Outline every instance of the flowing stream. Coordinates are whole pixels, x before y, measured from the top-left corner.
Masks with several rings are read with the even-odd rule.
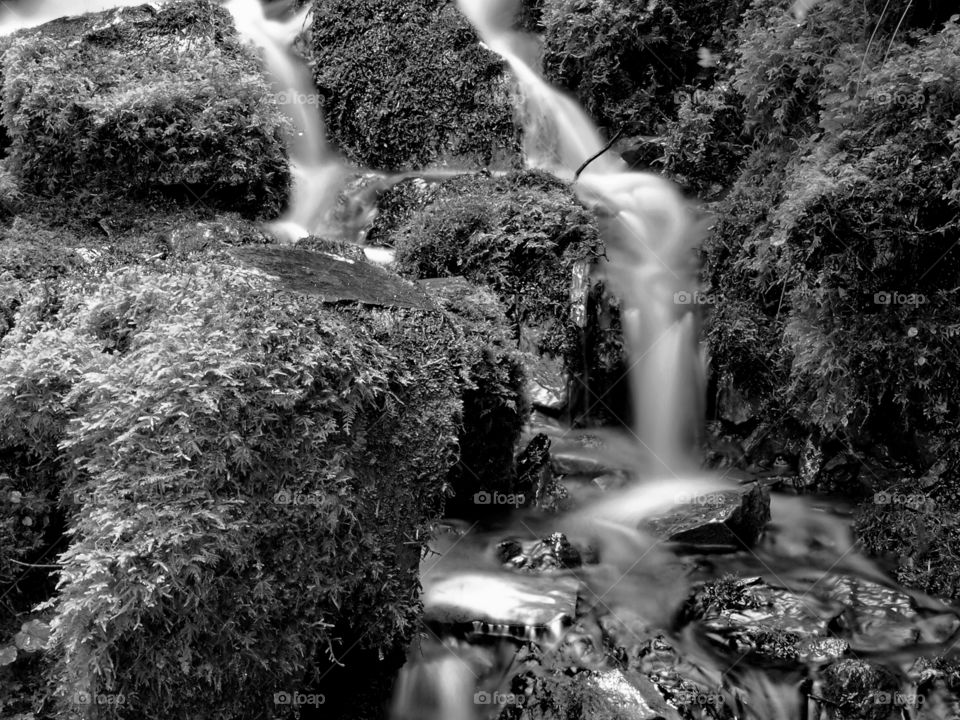
[[[901,673],[915,657],[935,654],[956,640],[957,612],[935,600],[900,589],[856,550],[847,519],[799,498],[775,498],[771,526],[757,549],[700,561],[698,575],[674,548],[637,529],[639,524],[688,498],[731,488],[732,482],[700,472],[696,451],[704,394],[704,354],[698,343],[697,305],[682,301],[697,292],[694,252],[700,235],[690,209],[673,186],[655,175],[629,171],[614,152],[601,153],[605,141],[575,101],[549,86],[529,61],[533,41],[511,30],[515,3],[509,0],[458,0],[458,7],[473,24],[486,47],[501,56],[515,80],[528,164],[569,180],[579,197],[599,214],[609,258],[601,269],[622,301],[625,343],[629,356],[634,418],[632,431],[611,441],[608,450],[630,474],[631,483],[560,517],[518,511],[504,526],[482,530],[454,525],[446,536],[438,536],[421,569],[426,605],[503,621],[502,625],[522,625],[545,653],[569,644],[576,632],[562,618],[630,617],[664,630],[702,683],[724,686],[729,664],[710,651],[701,626],[676,626],[677,613],[695,579],[731,573],[761,577],[787,594],[810,624],[851,605],[854,581],[886,600],[908,598],[914,627],[907,639],[874,618],[874,634],[856,639],[858,656],[889,664]],[[241,34],[261,52],[279,102],[297,130],[289,143],[296,184],[287,211],[272,229],[287,241],[322,231],[343,187],[347,169],[327,143],[309,71],[291,48],[307,21],[307,9],[282,21],[268,18],[258,0],[230,0],[225,4]],[[509,679],[516,646],[505,642],[496,653],[453,637],[440,636],[416,650],[398,680],[393,714],[399,720],[470,720],[490,714],[491,707],[475,703],[475,693],[482,687],[501,687]],[[492,550],[504,537],[539,539],[557,531],[596,550],[596,560],[575,570],[533,575],[506,569]],[[729,698],[736,717],[788,720],[802,715],[798,686],[743,661],[735,674],[737,684],[751,699],[746,711]],[[63,15],[138,4],[143,0],[48,0],[13,7],[0,22],[0,34],[35,25]],[[582,658],[585,667],[600,666]]]

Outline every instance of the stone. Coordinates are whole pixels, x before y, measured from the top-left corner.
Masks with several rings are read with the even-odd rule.
[[[444,575],[428,574],[422,577],[423,589],[424,620],[428,625],[449,630],[459,627],[476,634],[531,639],[545,635],[553,639],[559,639],[563,627],[571,622],[575,616],[580,581],[568,575],[544,574],[523,574],[508,572],[459,571]]]
[[[884,667],[858,659],[842,659],[828,666],[823,673],[819,684],[820,694],[833,710],[833,717],[837,720],[885,720],[890,717],[895,707],[894,699],[900,692],[900,684],[892,672]]]
[[[720,384],[718,402],[718,413],[722,419],[735,425],[741,425],[748,422],[755,417],[758,411],[758,403],[740,390],[735,384],[731,377],[725,375]]]
[[[644,523],[641,528],[670,541],[700,545],[741,547],[754,545],[770,518],[770,500],[769,491],[757,483],[731,490],[721,490],[697,496],[665,513]]]
[[[316,296],[329,303],[354,302],[373,306],[424,309],[436,309],[436,305],[419,286],[370,263],[348,259],[338,255],[288,247],[264,246],[233,249],[230,254],[242,263],[276,279],[280,288],[293,292]]]
[[[586,679],[586,684],[596,691],[593,700],[599,699],[607,708],[591,708],[591,717],[614,717],[624,720],[680,720],[680,714],[676,709],[669,705],[660,691],[650,679],[640,673],[624,671],[620,668],[590,673]]]
[[[56,20],[0,38],[3,53],[4,128],[9,139],[7,167],[23,191],[64,198],[82,194],[87,209],[97,198],[105,209],[141,196],[159,197],[192,206],[238,211],[250,217],[270,217],[283,207],[291,179],[284,135],[288,127],[255,55],[243,45],[226,10],[210,0],[185,0],[156,9],[146,4]],[[112,232],[101,222],[105,234]]]

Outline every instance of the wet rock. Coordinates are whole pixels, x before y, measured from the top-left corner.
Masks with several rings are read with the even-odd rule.
[[[440,576],[429,574],[422,579],[423,587],[424,622],[440,631],[469,633],[527,640],[544,636],[557,639],[563,627],[574,619],[580,581],[567,575],[462,571]]]
[[[528,353],[525,357],[525,365],[527,372],[531,401],[534,408],[554,417],[561,415],[567,409],[567,379],[561,360],[542,356],[535,356]]]
[[[277,279],[280,287],[286,290],[320,297],[325,303],[358,302],[367,305],[403,308],[432,309],[437,306],[417,285],[374,265],[329,254],[288,247],[265,246],[234,249],[231,254],[243,263]]]
[[[769,490],[755,483],[733,490],[717,491],[692,498],[665,514],[646,522],[642,528],[671,541],[701,545],[726,546],[736,547],[754,544],[770,518],[770,503]]]
[[[894,709],[894,696],[900,692],[900,683],[892,672],[881,666],[857,659],[844,659],[832,664],[825,669],[822,675],[819,688],[831,711],[831,716],[837,720],[887,720]]]
[[[618,669],[612,669],[588,674],[585,679],[585,684],[594,690],[598,707],[590,707],[590,713],[584,717],[613,717],[625,720],[680,720],[680,714],[666,700],[661,692],[651,680],[642,674]]]
[[[553,471],[558,475],[595,477],[616,470],[604,456],[605,441],[599,436],[584,432],[566,433],[563,437],[554,440],[551,455]]]
[[[518,456],[516,462],[517,488],[534,499],[534,504],[539,507],[545,505],[549,506],[553,504],[549,494],[555,484],[550,463],[550,453],[551,441],[545,433],[538,433],[532,437]]]
[[[725,376],[721,381],[719,389],[718,406],[718,412],[721,418],[735,425],[740,425],[746,423],[756,417],[760,405],[759,401],[748,396],[737,387],[731,377]]]
[[[531,572],[540,572],[553,569],[580,567],[583,563],[581,554],[562,533],[557,532],[542,540],[524,544],[512,539],[501,542],[497,547],[497,555],[502,562],[516,569]]]

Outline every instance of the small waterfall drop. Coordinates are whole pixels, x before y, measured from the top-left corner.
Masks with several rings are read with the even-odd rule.
[[[593,123],[573,100],[550,86],[523,58],[525,38],[510,27],[517,5],[506,0],[458,0],[458,7],[473,24],[486,46],[501,56],[515,75],[525,125],[524,136],[537,152],[527,156],[527,163],[571,180],[584,162],[593,159],[573,185],[580,198],[595,208],[601,217],[609,262],[602,267],[624,305],[622,316],[633,390],[634,427],[648,460],[644,476],[680,477],[698,466],[694,456],[701,397],[705,394],[703,369],[697,344],[697,324],[691,299],[697,296],[693,253],[698,239],[689,209],[673,186],[656,175],[628,171],[624,162],[613,154],[599,154],[605,145]]]
[[[291,120],[295,129],[289,148],[293,177],[293,187],[287,210],[281,218],[271,224],[271,229],[283,240],[292,241],[314,234],[322,234],[344,185],[347,170],[327,142],[317,94],[309,69],[300,59],[295,57],[291,48],[307,22],[310,5],[283,21],[268,19],[260,0],[229,0],[225,6],[233,17],[238,32],[262,53],[264,64],[273,86],[278,104]]]

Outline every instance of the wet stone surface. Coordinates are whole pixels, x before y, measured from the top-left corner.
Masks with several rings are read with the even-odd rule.
[[[733,490],[716,491],[692,498],[667,513],[648,521],[643,527],[655,535],[677,542],[690,544],[737,547],[754,544],[770,518],[770,503],[769,490],[755,483]]]

